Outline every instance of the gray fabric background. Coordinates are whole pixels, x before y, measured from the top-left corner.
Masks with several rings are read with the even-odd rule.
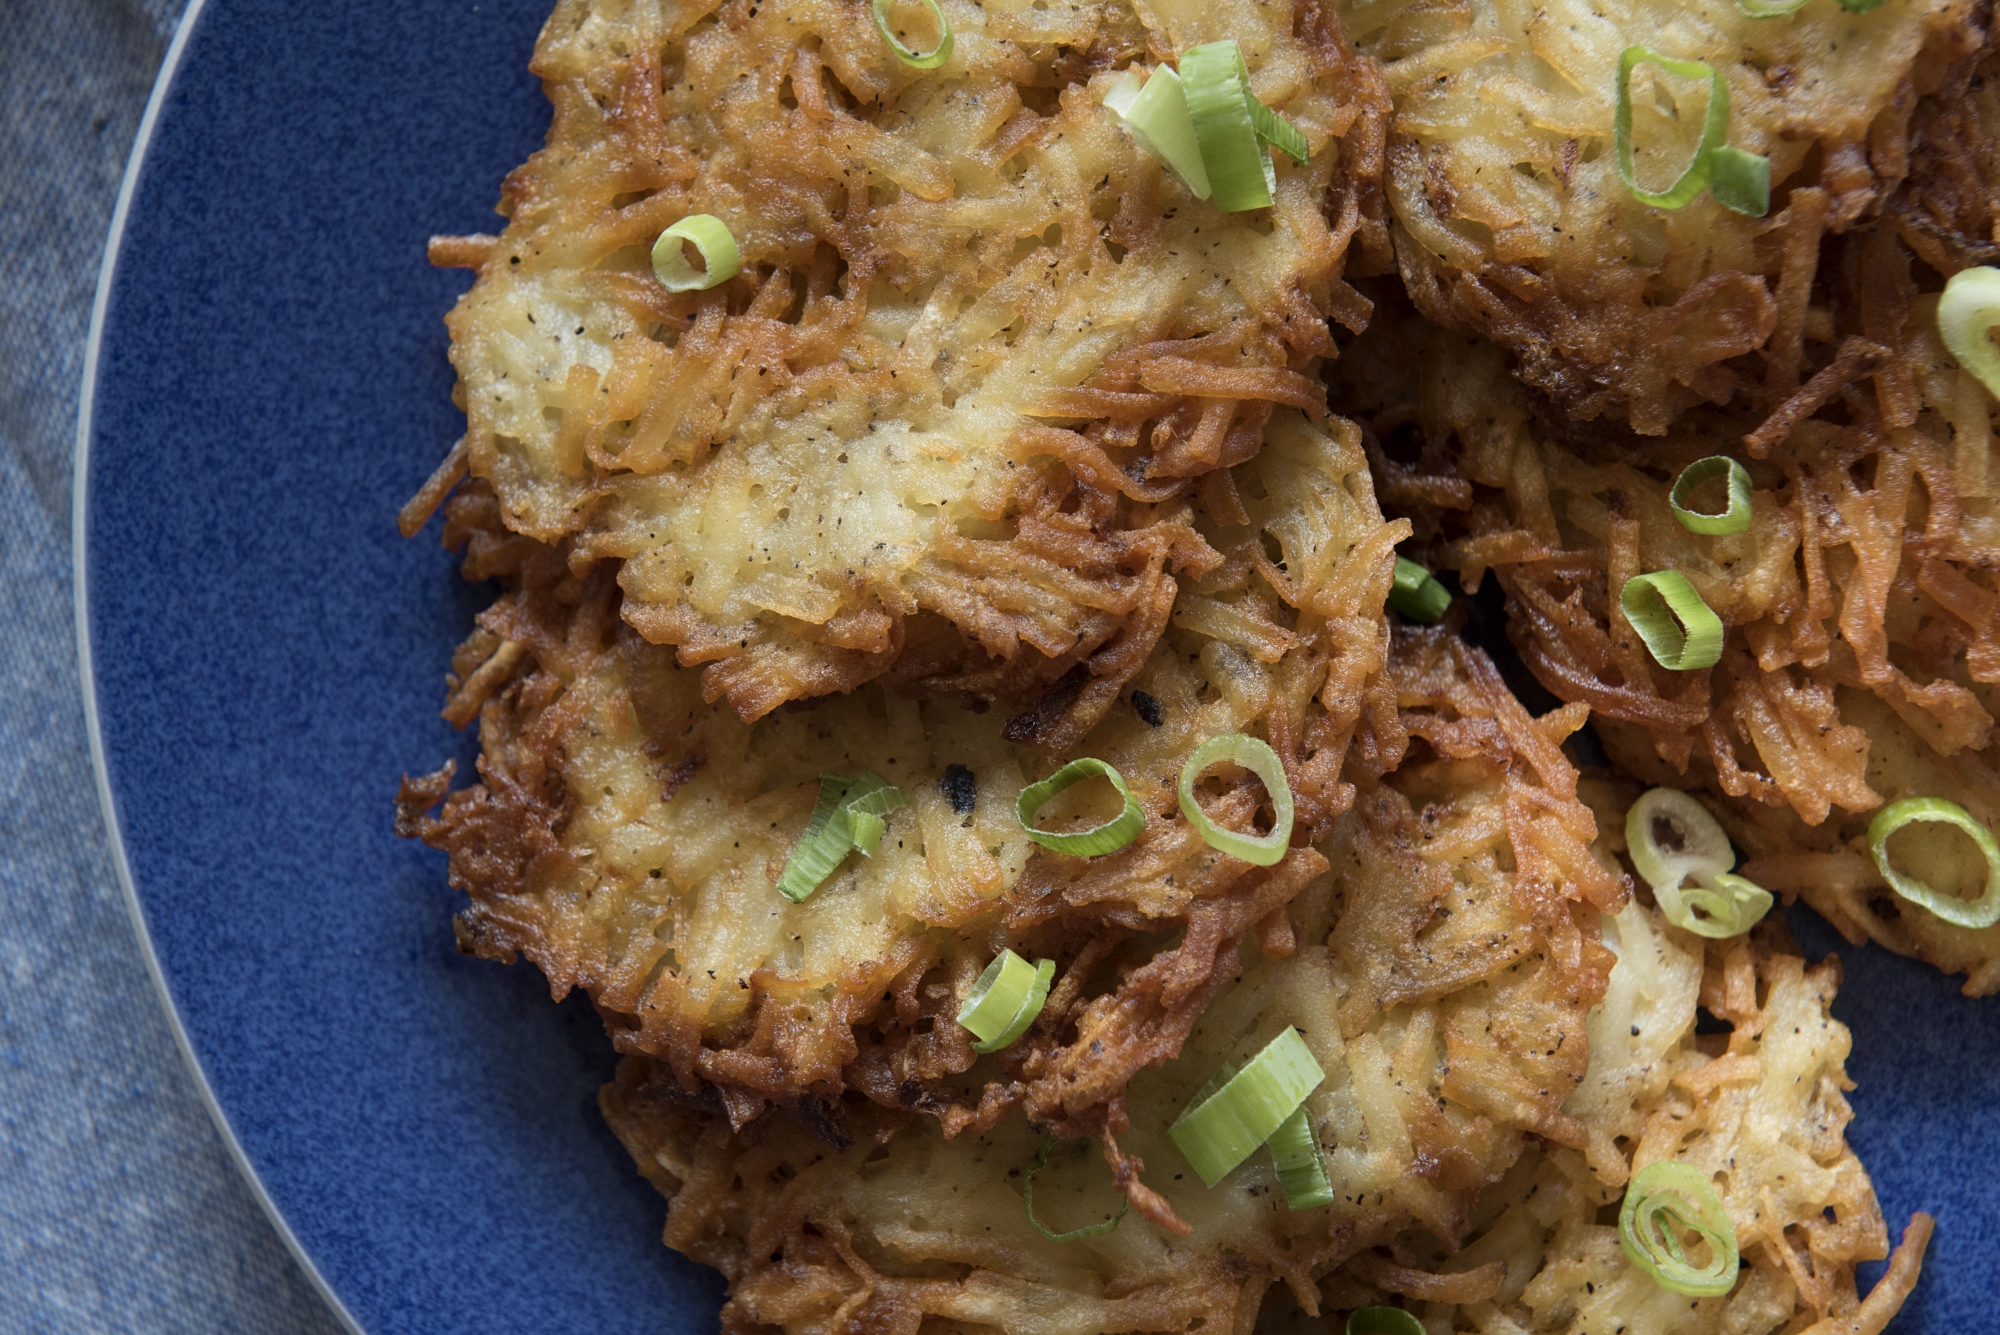
[[[70,498],[76,411],[92,297],[116,192],[148,94],[183,0],[0,0],[0,1332],[160,1332],[336,1335],[341,1330],[240,1179],[174,1043],[143,962],[108,850],[93,781],[77,675],[70,565]]]

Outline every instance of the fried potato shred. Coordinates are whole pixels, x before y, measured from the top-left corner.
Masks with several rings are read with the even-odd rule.
[[[1443,327],[1485,335],[1517,355],[1519,374],[1576,419],[1620,418],[1641,434],[1659,435],[1688,408],[1745,393],[1779,400],[1798,387],[1801,334],[1816,305],[1811,291],[1821,241],[1870,220],[1912,173],[1912,138],[1966,166],[1978,149],[1957,135],[1974,102],[1949,98],[1914,116],[1921,96],[1967,86],[1966,58],[1979,39],[1968,0],[1892,0],[1859,16],[1831,3],[1811,4],[1780,20],[1753,19],[1732,0],[1496,0],[1378,0],[1339,7],[1360,50],[1379,59],[1394,102],[1386,175],[1400,275],[1419,311]],[[1706,190],[1679,210],[1649,208],[1628,194],[1617,174],[1612,132],[1619,55],[1636,43],[1669,58],[1709,61],[1729,84],[1729,144],[1769,157],[1776,217],[1757,219],[1728,211]],[[1643,64],[1632,74],[1633,137],[1640,184],[1660,190],[1692,156],[1708,95],[1706,86]],[[1932,199],[1902,204],[1910,227],[1947,239],[1975,226],[1979,207],[1933,172]]]
[[[1510,630],[1535,677],[1562,700],[1589,705],[1594,727],[1618,763],[1647,782],[1708,790],[1769,889],[1806,898],[1855,943],[1868,939],[1966,975],[1970,996],[2000,991],[2000,930],[1959,928],[1894,897],[1866,850],[1867,817],[1886,800],[1945,796],[1989,824],[2000,823],[2000,756],[1993,723],[2000,701],[2000,477],[1988,478],[1994,404],[1983,388],[1953,361],[1936,334],[1935,295],[1918,291],[1911,256],[1893,231],[1847,238],[1833,292],[1855,327],[1810,344],[1815,403],[1759,418],[1742,410],[1689,415],[1658,441],[1616,430],[1558,426],[1537,394],[1509,382],[1501,349],[1472,337],[1384,327],[1343,373],[1373,390],[1371,426],[1387,509],[1412,517],[1437,560],[1474,587],[1490,569],[1506,593]],[[1728,628],[1722,659],[1712,670],[1675,673],[1657,667],[1619,609],[1619,591],[1634,574],[1665,569],[1681,571]],[[1668,492],[1682,467],[1714,453],[1736,456],[1751,472],[1753,525],[1743,534],[1712,538],[1688,532],[1668,510]],[[1385,439],[1413,458],[1390,461]]]
[[[1204,476],[1255,455],[1278,406],[1326,415],[1315,367],[1329,350],[1327,316],[1360,329],[1369,306],[1341,277],[1351,249],[1380,271],[1390,256],[1379,183],[1387,98],[1372,61],[1355,56],[1317,0],[1271,4],[991,3],[953,8],[954,54],[937,70],[906,69],[881,39],[867,6],[832,0],[563,0],[543,31],[533,63],[555,108],[548,145],[507,180],[504,231],[491,245],[433,244],[443,261],[477,260],[478,280],[448,319],[467,417],[470,473],[492,486],[510,529],[565,548],[575,568],[616,559],[625,621],[702,672],[705,693],[753,721],[782,704],[888,678],[997,697],[1037,696],[1078,670],[1091,685],[1046,742],[1072,742],[1106,710],[1162,632],[1176,572],[1201,574],[1214,560],[1191,530],[1190,502]],[[1098,104],[1121,72],[1224,35],[1239,40],[1259,95],[1303,130],[1314,152],[1308,165],[1281,164],[1273,209],[1229,215],[1187,194]],[[709,291],[669,293],[652,278],[649,247],[667,225],[696,212],[720,217],[740,243],[742,273]]]

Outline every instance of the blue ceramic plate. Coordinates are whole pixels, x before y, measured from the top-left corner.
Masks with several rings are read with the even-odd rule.
[[[350,1320],[366,1332],[662,1332],[714,1329],[721,1283],[658,1244],[665,1209],[600,1122],[593,1099],[614,1058],[586,1005],[552,1006],[535,972],[463,960],[453,950],[442,858],[390,834],[395,779],[471,749],[436,716],[448,656],[478,604],[433,538],[399,539],[392,516],[460,431],[440,319],[467,280],[425,265],[427,234],[491,229],[500,178],[538,144],[548,113],[525,63],[550,0],[207,0],[183,26],[149,110],[115,222],[93,335],[78,479],[77,560],[88,699],[114,838],[164,992],[225,1127],[280,1226]],[[1855,1140],[1896,1230],[1917,1207],[1940,1218],[1927,1276],[1899,1329],[1957,1334],[1999,1326],[1991,1284],[2000,1228],[2000,999],[1971,1004],[1932,971],[1876,951],[1843,950],[1850,978],[1835,1011],[1854,1029]],[[1814,954],[1836,942],[1803,912],[1794,918]]]

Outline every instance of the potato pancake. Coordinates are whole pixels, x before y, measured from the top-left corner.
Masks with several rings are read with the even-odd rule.
[[[1858,1302],[1854,1265],[1888,1255],[1885,1225],[1865,1171],[1844,1142],[1847,1030],[1826,1013],[1840,976],[1837,961],[1808,968],[1776,930],[1708,948],[1637,903],[1602,921],[1617,961],[1605,975],[1595,925],[1580,975],[1545,938],[1491,971],[1436,975],[1423,990],[1383,997],[1366,976],[1371,953],[1406,954],[1408,902],[1377,869],[1418,858],[1460,884],[1436,908],[1481,912],[1487,930],[1519,929],[1523,884],[1501,873],[1505,766],[1491,757],[1421,760],[1385,780],[1321,845],[1334,869],[1287,907],[1299,946],[1255,960],[1203,1017],[1179,1057],[1131,1082],[1131,1130],[1104,1156],[1070,1145],[1035,1175],[1034,1210],[1051,1229],[1109,1218],[1117,1201],[1105,1160],[1139,1151],[1191,1232],[1180,1236],[1131,1220],[1105,1235],[1058,1243],[1036,1233],[1021,1194],[1040,1136],[1018,1121],[948,1140],[931,1126],[880,1125],[840,1146],[783,1117],[739,1129],[692,1109],[668,1072],[629,1058],[601,1102],[641,1170],[673,1201],[664,1241],[731,1278],[724,1331],[1001,1330],[1036,1335],[1289,1328],[1285,1319],[1406,1298],[1440,1330],[1766,1332],[1839,1316],[1855,1331],[1878,1332],[1914,1284],[1931,1222],[1920,1215],[1885,1282]],[[1334,1191],[1328,1208],[1286,1209],[1269,1164],[1255,1157],[1211,1190],[1184,1171],[1165,1126],[1211,1072],[1287,1024],[1300,1025],[1331,1078],[1307,1102]],[[1597,1222],[1638,1165],[1674,1157],[1722,1180],[1747,1276],[1728,1297],[1691,1300],[1658,1287],[1622,1254],[1616,1229]],[[1728,1026],[1727,1035],[1696,1036],[1698,1002]]]
[[[1896,321],[1887,346],[1858,330],[1818,371],[1811,401],[1763,417],[1748,411],[1691,413],[1663,438],[1562,424],[1560,411],[1507,376],[1503,350],[1474,337],[1386,322],[1357,348],[1342,374],[1373,399],[1372,430],[1406,456],[1402,463],[1377,454],[1384,503],[1415,521],[1434,558],[1474,588],[1490,569],[1506,592],[1510,630],[1535,677],[1559,698],[1590,705],[1594,728],[1620,766],[1649,783],[1704,792],[1768,889],[1806,898],[1856,944],[1868,939],[1966,976],[1970,996],[2000,991],[2000,929],[1957,926],[1894,894],[1867,850],[1867,823],[1884,802],[1946,797],[1989,825],[2000,824],[2000,752],[1992,722],[2000,701],[2000,477],[1987,477],[1994,401],[1940,343],[1934,294],[1917,290],[1910,255],[1887,229],[1848,238],[1832,297],[1858,327],[1886,308]],[[1618,603],[1627,579],[1661,569],[1681,572],[1728,629],[1720,662],[1704,671],[1669,672],[1649,655]],[[1683,467],[1712,454],[1736,457],[1750,472],[1753,524],[1733,537],[1693,534],[1669,510],[1669,490]],[[1952,834],[1932,883],[1979,889],[1985,863],[1960,869]]]
[[[1782,18],[1755,18],[1733,0],[1381,0],[1339,6],[1359,49],[1380,59],[1395,102],[1385,187],[1392,205],[1398,261],[1411,300],[1435,323],[1492,338],[1515,355],[1518,373],[1576,419],[1622,418],[1640,433],[1657,435],[1690,406],[1743,393],[1780,400],[1800,384],[1802,339],[1814,336],[1813,288],[1821,241],[1871,219],[1911,172],[1909,145],[1917,97],[1968,81],[1962,65],[1984,38],[1967,0],[1892,0],[1856,14],[1829,0],[1814,0]],[[1681,208],[1648,208],[1620,182],[1613,136],[1620,54],[1635,43],[1670,59],[1708,61],[1728,85],[1728,145],[1769,157],[1772,217],[1733,213],[1705,190]],[[1709,96],[1706,84],[1644,63],[1631,72],[1631,139],[1638,183],[1660,192],[1691,158]]]
[[[524,953],[547,973],[556,996],[586,988],[624,1049],[660,1058],[688,1090],[713,1087],[740,1123],[773,1102],[828,1104],[850,1087],[891,1108],[924,1110],[954,1127],[991,1124],[1016,1105],[1079,1136],[1116,1128],[1125,1080],[1176,1050],[1210,998],[1235,974],[1240,941],[1282,933],[1282,907],[1326,866],[1307,842],[1268,869],[1219,853],[1178,813],[1176,787],[1182,760],[1205,738],[1253,731],[1284,760],[1302,839],[1324,832],[1355,798],[1341,768],[1357,733],[1370,757],[1395,755],[1405,743],[1381,610],[1402,525],[1384,525],[1370,489],[1358,428],[1338,420],[1331,436],[1291,410],[1273,416],[1266,449],[1234,470],[1235,512],[1199,520],[1213,568],[1180,589],[1172,622],[1126,698],[1083,739],[1081,750],[1117,766],[1149,818],[1143,835],[1120,851],[1090,860],[1035,847],[1015,817],[1016,795],[1053,766],[997,712],[870,688],[748,723],[703,701],[699,677],[618,619],[620,592],[608,564],[578,578],[561,550],[505,532],[498,499],[476,483],[451,501],[447,541],[467,544],[467,575],[511,584],[462,653],[462,681],[447,714],[481,720],[481,782],[446,798],[449,772],[406,786],[404,828],[451,852],[451,881],[473,897],[459,921],[463,948],[498,959]],[[854,857],[808,901],[792,904],[775,887],[828,772],[881,774],[910,795],[873,857]],[[982,966],[1008,942],[1061,966],[1043,1022],[992,1071],[951,1018]],[[1539,746],[1538,763],[1562,764],[1488,672],[1449,735],[1514,735]],[[1575,807],[1544,855],[1551,892],[1576,880],[1607,902],[1617,883],[1579,851],[1590,840],[1589,815]],[[1268,797],[1247,775],[1209,793],[1214,818],[1245,829]],[[1051,819],[1096,820],[1082,788],[1050,805]],[[1094,978],[1117,977],[1110,993],[1085,995]]]
[[[752,721],[789,700],[848,690],[884,675],[992,697],[1034,697],[1075,670],[1093,683],[1067,741],[1107,710],[1164,625],[1177,572],[1204,570],[1188,507],[1204,475],[1254,455],[1276,406],[1326,411],[1314,368],[1329,349],[1327,316],[1360,329],[1369,306],[1341,277],[1352,244],[1389,264],[1378,175],[1387,102],[1372,61],[1355,57],[1317,3],[947,2],[951,55],[939,69],[906,68],[878,33],[867,6],[835,0],[563,0],[543,31],[533,62],[555,107],[548,145],[507,180],[499,238],[438,238],[433,257],[479,270],[448,322],[467,420],[465,466],[494,489],[509,529],[565,547],[575,565],[617,559],[624,620],[702,670],[705,692]],[[1280,163],[1274,208],[1229,214],[1190,194],[1098,105],[1122,72],[1222,36],[1238,41],[1258,95],[1302,130],[1313,152],[1306,166]],[[741,273],[710,291],[669,292],[653,279],[648,250],[667,225],[697,213],[720,218],[740,246]]]

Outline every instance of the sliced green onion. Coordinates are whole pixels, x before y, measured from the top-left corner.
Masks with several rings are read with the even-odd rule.
[[[726,224],[712,215],[698,214],[685,217],[664,230],[652,248],[652,262],[656,278],[663,287],[674,292],[711,289],[735,276],[741,269],[740,251]],[[702,259],[705,269],[697,270],[687,261],[682,242],[693,244]]]
[[[1696,886],[1654,890],[1661,912],[1676,926],[1708,939],[1727,939],[1744,934],[1764,918],[1775,902],[1770,892],[1734,872],[1709,875]]]
[[[888,783],[872,771],[863,770],[852,786],[840,808],[852,847],[870,857],[878,844],[885,827],[882,816],[890,811],[906,807],[909,801],[903,790]]]
[[[1277,148],[1302,167],[1310,160],[1310,145],[1300,130],[1248,92],[1246,75],[1246,92],[1254,130],[1260,143]]]
[[[1724,635],[1722,623],[1683,574],[1670,570],[1638,575],[1626,581],[1620,596],[1620,608],[1657,662],[1672,671],[1691,671],[1710,667],[1720,659]]]
[[[1355,1310],[1350,1315],[1345,1327],[1346,1335],[1427,1335],[1425,1327],[1415,1315],[1404,1309],[1386,1306],[1372,1306]]]
[[[1393,584],[1388,599],[1388,604],[1407,620],[1427,624],[1433,623],[1440,619],[1449,606],[1451,594],[1424,566],[1399,556],[1396,562]]]
[[[1719,145],[1710,152],[1711,181],[1710,188],[1715,199],[1734,212],[1755,217],[1763,217],[1768,213],[1770,200],[1770,163],[1767,157],[1728,145]]]
[[[820,794],[803,835],[792,851],[778,881],[778,891],[793,902],[804,902],[845,858],[851,847],[846,823],[838,819],[840,807],[852,785],[840,775],[822,774]]]
[[[1670,510],[1683,527],[1693,533],[1707,535],[1730,535],[1747,531],[1752,523],[1751,482],[1747,470],[1732,457],[1718,455],[1703,458],[1687,466],[1676,479],[1669,494]],[[1709,513],[1688,508],[1689,498],[1703,483],[1727,476],[1727,503],[1722,513]]]
[[[1941,336],[1960,366],[1974,375],[1995,396],[2000,398],[2000,349],[1995,346],[1989,331],[2000,323],[2000,271],[1987,266],[1963,269],[1947,281],[1937,309],[1937,320]]]
[[[1628,852],[1636,870],[1658,895],[1664,890],[1677,890],[1687,878],[1706,879],[1729,871],[1736,861],[1727,836],[1713,815],[1699,801],[1679,790],[1662,787],[1646,791],[1628,810],[1625,827]]]
[[[1218,1088],[1196,1099],[1171,1126],[1169,1135],[1208,1187],[1215,1185],[1276,1132],[1326,1077],[1297,1029],[1288,1027]]]
[[[1017,817],[1031,841],[1051,849],[1086,857],[1113,852],[1132,843],[1145,828],[1145,813],[1131,794],[1121,774],[1107,762],[1087,756],[1068,763],[1046,779],[1023,788],[1017,799]],[[1039,830],[1032,823],[1035,816],[1048,801],[1077,782],[1090,777],[1103,777],[1111,783],[1125,802],[1121,814],[1110,821],[1077,833],[1058,833]]]
[[[1116,1215],[1105,1221],[1060,1233],[1053,1232],[1040,1223],[1035,1215],[1033,1201],[1033,1178],[1046,1165],[1049,1154],[1057,1139],[1053,1134],[1046,1136],[1036,1156],[1024,1174],[1023,1193],[1028,1220],[1037,1233],[1049,1241],[1063,1243],[1109,1234],[1116,1228],[1130,1208],[1129,1197]]]
[[[1728,1293],[1735,1284],[1740,1261],[1734,1227],[1708,1177],[1685,1163],[1661,1159],[1639,1170],[1627,1188],[1619,1219],[1620,1240],[1627,1257],[1665,1290],[1689,1296],[1716,1296]],[[1683,1228],[1698,1233],[1708,1244],[1711,1258],[1699,1267],[1689,1258],[1680,1233]]]
[[[1294,1211],[1320,1207],[1333,1203],[1333,1192],[1307,1108],[1302,1104],[1273,1133],[1268,1141],[1288,1207]]]
[[[1897,801],[1881,809],[1868,825],[1869,848],[1879,871],[1899,896],[1953,925],[1980,930],[2000,922],[2000,846],[1992,832],[1959,804],[1940,798],[1916,798]],[[1893,868],[1886,845],[1891,835],[1912,823],[1939,823],[1952,825],[1971,837],[1984,857],[1989,871],[1983,893],[1974,901],[1936,890],[1926,883]]]
[[[1270,206],[1276,187],[1275,169],[1258,136],[1246,66],[1237,43],[1232,39],[1195,46],[1182,55],[1179,66],[1187,107],[1217,207],[1226,213]]]
[[[1281,860],[1288,849],[1294,821],[1293,798],[1280,759],[1265,741],[1243,734],[1227,734],[1202,743],[1187,757],[1178,780],[1179,808],[1210,846],[1255,865],[1270,866]],[[1275,817],[1272,831],[1261,837],[1248,836],[1224,828],[1206,815],[1196,798],[1193,786],[1204,770],[1218,762],[1229,761],[1258,774],[1271,798]]]
[[[1197,199],[1210,199],[1212,192],[1180,79],[1174,68],[1162,64],[1143,80],[1137,71],[1128,69],[1106,96],[1103,105],[1114,114],[1140,148],[1164,164]]]
[[[957,1014],[957,1022],[981,1040],[973,1045],[977,1052],[990,1053],[1012,1045],[1029,1027],[1042,1011],[1054,975],[1055,961],[1046,959],[1034,966],[1008,948],[993,960],[982,973]]]
[[[1841,7],[1851,13],[1859,14],[1869,12],[1883,4],[1886,0],[1837,0]]]
[[[1803,7],[1807,0],[1737,0],[1738,9],[1747,16],[1757,20],[1780,17],[1791,14]]]
[[[953,35],[950,23],[935,0],[922,0],[933,19],[940,35],[937,47],[928,54],[920,54],[912,50],[896,37],[890,26],[888,12],[888,0],[873,0],[874,22],[881,36],[900,60],[908,66],[919,69],[932,69],[942,65],[950,56],[953,46]]]
[[[836,774],[822,774],[822,789],[805,831],[791,853],[778,881],[779,892],[794,902],[804,902],[849,853],[857,850],[871,857],[884,831],[883,814],[908,805],[906,794],[871,771],[864,769],[855,781]]]
[[[1615,84],[1614,143],[1617,170],[1622,184],[1637,201],[1656,207],[1677,209],[1691,201],[1710,180],[1713,150],[1724,143],[1729,115],[1729,94],[1725,79],[1706,62],[1668,58],[1639,45],[1631,45],[1621,53]],[[1699,144],[1685,171],[1663,192],[1648,192],[1638,185],[1634,160],[1630,82],[1633,68],[1647,61],[1679,77],[1710,80],[1710,93]]]

